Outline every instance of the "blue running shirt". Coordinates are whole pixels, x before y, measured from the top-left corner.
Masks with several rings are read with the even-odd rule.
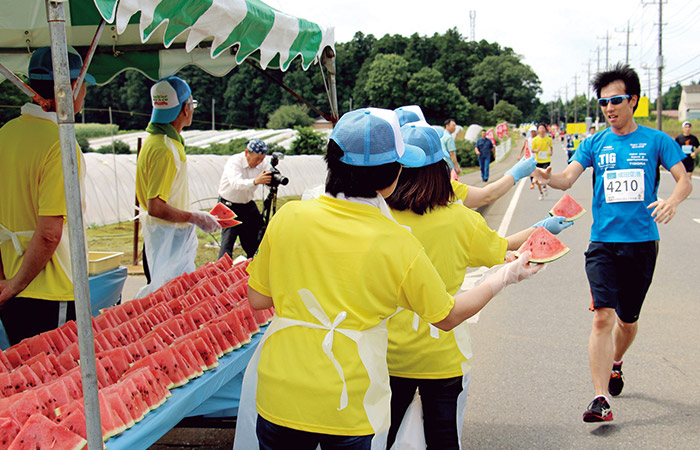
[[[677,143],[665,133],[646,127],[638,125],[637,131],[621,136],[614,134],[610,128],[594,134],[582,142],[572,158],[585,168],[592,167],[594,172],[594,191],[592,205],[593,222],[590,240],[600,242],[645,242],[659,239],[658,228],[651,216],[652,209],[647,209],[648,205],[657,200],[658,183],[657,170],[659,164],[668,170],[685,157]],[[629,175],[631,172],[610,172],[606,183],[605,172],[625,169],[643,169],[644,196],[642,201],[631,201],[606,202],[606,190],[609,195],[619,195],[620,187],[625,188],[624,179],[619,176]],[[637,181],[633,187],[637,188]]]

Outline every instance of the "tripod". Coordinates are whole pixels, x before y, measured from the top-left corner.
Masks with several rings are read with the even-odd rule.
[[[279,184],[275,183],[270,185],[270,191],[263,203],[263,210],[262,212],[263,224],[259,231],[258,236],[258,243],[261,242],[272,215],[276,214],[276,207],[278,188]]]

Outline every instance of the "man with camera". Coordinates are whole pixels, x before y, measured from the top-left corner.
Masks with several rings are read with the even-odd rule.
[[[259,243],[258,234],[263,225],[263,219],[253,198],[258,185],[262,184],[269,185],[272,180],[272,173],[263,169],[263,162],[268,150],[267,146],[262,140],[254,139],[249,141],[244,152],[231,156],[225,165],[219,187],[219,201],[231,209],[242,223],[236,226],[223,229],[222,234],[219,258],[226,253],[231,255],[236,239],[240,236],[241,245],[248,258],[252,257],[257,250]]]

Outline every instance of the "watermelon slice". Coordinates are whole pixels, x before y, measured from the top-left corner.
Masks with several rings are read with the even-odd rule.
[[[238,225],[240,225],[242,222],[235,219],[219,219],[218,221],[222,228],[227,228],[232,227]]]
[[[46,449],[59,448],[68,450],[81,449],[86,447],[87,443],[85,439],[69,430],[64,426],[56,424],[47,418],[39,414],[34,414],[22,428],[8,448],[12,450],[37,449]]]
[[[561,216],[565,217],[567,221],[573,221],[583,216],[587,211],[566,192],[563,197],[557,202],[549,213],[552,216]]]
[[[532,157],[532,153],[530,148],[529,146],[529,142],[526,138],[525,145],[524,158],[527,159],[531,158]]]
[[[0,417],[0,448],[8,448],[10,444],[14,439],[20,431],[20,427],[18,423],[13,419],[9,417]]]
[[[223,203],[219,202],[210,210],[210,214],[214,215],[219,219],[230,219],[238,216],[229,208],[225,205]]]
[[[550,232],[543,227],[538,227],[522,245],[518,250],[513,253],[518,256],[527,250],[530,254],[530,262],[535,263],[547,263],[559,259],[571,250],[566,246]]]

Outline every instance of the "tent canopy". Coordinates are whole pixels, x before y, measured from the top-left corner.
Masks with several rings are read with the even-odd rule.
[[[264,70],[268,67],[286,70],[295,58],[300,57],[302,66],[306,70],[313,63],[319,61],[324,49],[334,45],[334,29],[286,14],[271,7],[259,0],[67,0],[67,42],[80,50],[90,46],[97,26],[103,18],[108,24],[98,44],[98,48],[89,69],[99,84],[105,84],[125,69],[135,69],[154,80],[173,74],[186,65],[196,65],[213,75],[222,76],[252,55]],[[31,49],[51,45],[46,20],[45,2],[41,0],[1,0],[0,5],[0,61],[15,73],[26,73]]]

